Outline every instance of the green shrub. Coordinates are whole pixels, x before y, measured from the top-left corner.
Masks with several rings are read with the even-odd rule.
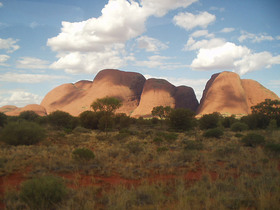
[[[236,122],[232,124],[231,129],[231,130],[235,132],[239,132],[243,131],[248,130],[248,125],[245,123],[240,122]]]
[[[265,146],[265,150],[272,153],[276,155],[280,155],[280,144],[274,143],[267,143]]]
[[[268,116],[261,114],[252,114],[245,116],[241,118],[241,121],[247,124],[249,128],[249,129],[253,130],[254,129],[264,129],[269,125],[270,119]]]
[[[212,128],[214,129],[210,129],[204,132],[203,136],[207,138],[212,138],[212,137],[216,138],[220,138],[223,134],[223,130],[219,128]]]
[[[35,144],[39,142],[45,138],[45,130],[39,125],[33,122],[23,121],[18,121],[16,122],[11,122],[9,123],[1,130],[0,135],[0,140],[10,145],[30,145]]]
[[[229,128],[233,125],[232,124],[236,122],[237,120],[233,114],[232,116],[223,118],[222,121],[222,126],[225,128]]]
[[[81,126],[85,127],[83,128],[92,129],[98,129],[98,124],[100,116],[99,112],[87,111],[83,111],[85,112],[82,112],[79,116]]]
[[[7,120],[7,117],[4,113],[0,112],[0,127],[2,127],[6,124]]]
[[[203,148],[203,146],[202,142],[199,141],[185,140],[183,142],[185,145],[184,150],[202,150]]]
[[[243,137],[243,134],[239,133],[236,133],[234,136],[238,138]]]
[[[113,128],[114,122],[112,117],[110,116],[103,115],[99,120],[98,127],[98,129],[102,131],[106,131],[106,132]]]
[[[263,145],[265,142],[265,138],[261,135],[254,133],[250,133],[248,134],[242,138],[241,142],[246,146],[254,147],[259,145]]]
[[[55,205],[59,204],[65,197],[67,193],[67,191],[62,179],[58,177],[50,176],[44,176],[42,177],[36,178],[23,182],[21,187],[20,194],[20,199],[24,202],[32,209],[55,209]]]
[[[195,123],[195,117],[194,119],[195,113],[188,109],[179,108],[171,111],[169,115],[169,121],[171,128],[175,129],[176,130],[189,130],[194,127]]]
[[[55,111],[48,115],[48,122],[53,126],[59,128],[64,128],[72,130],[73,129],[78,125],[78,119],[70,115],[69,113],[61,111]]]
[[[211,114],[206,114],[202,116],[199,120],[199,125],[201,129],[210,129],[218,127],[219,122],[221,118],[221,115],[219,113],[215,112]]]
[[[40,117],[38,114],[33,111],[24,111],[20,113],[19,118],[29,121],[36,122]]]
[[[115,118],[115,122],[116,126],[120,129],[129,128],[132,123],[132,121],[130,117],[123,113],[118,113],[120,114],[116,114]]]
[[[130,135],[130,133],[126,132],[121,132],[117,134],[117,136],[116,134],[114,138],[119,141],[127,139]]]
[[[95,158],[95,156],[92,150],[85,148],[78,148],[76,149],[72,152],[72,154],[74,159],[80,161],[87,161],[91,160]]]

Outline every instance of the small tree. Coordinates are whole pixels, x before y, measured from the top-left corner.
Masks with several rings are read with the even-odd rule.
[[[82,127],[83,126],[84,128],[91,129],[98,129],[98,125],[100,117],[100,114],[95,112],[89,111],[86,111],[82,112],[79,116],[80,122]]]
[[[170,106],[164,106],[166,107],[161,106],[158,106],[154,107],[151,113],[152,113],[152,116],[157,117],[159,117],[161,121],[161,126],[162,128],[162,123],[163,119],[166,119],[169,115],[171,111],[172,110]]]
[[[178,108],[180,109],[175,109],[171,111],[169,117],[170,125],[173,129],[178,130],[187,130],[191,129],[194,126],[195,122],[195,118],[194,120],[195,113],[188,109]]]
[[[30,110],[26,110],[28,111],[24,111],[20,113],[19,118],[26,119],[24,120],[31,121],[37,121],[40,116],[35,112]]]
[[[77,118],[76,118],[72,116],[68,113],[63,111],[58,111],[60,110],[52,112],[49,116],[48,114],[48,122],[52,125],[59,128],[73,129],[77,126],[78,122]]]
[[[260,103],[256,105],[251,107],[252,111],[252,114],[255,114],[265,116],[269,118],[270,119],[274,119],[277,121],[277,125],[280,126],[280,100],[277,100],[265,99],[265,101]]]
[[[215,112],[211,114],[206,114],[201,117],[199,121],[199,125],[201,129],[210,129],[218,127],[221,116],[219,113]]]
[[[91,104],[91,108],[95,111],[93,112],[101,112],[104,114],[100,122],[102,121],[102,128],[104,124],[104,129],[106,132],[107,133],[109,125],[112,120],[112,116],[113,116],[115,111],[122,106],[121,100],[113,97],[104,97],[106,98],[102,98],[98,99]]]
[[[4,113],[0,112],[0,127],[2,127],[6,124],[7,120],[7,117]]]

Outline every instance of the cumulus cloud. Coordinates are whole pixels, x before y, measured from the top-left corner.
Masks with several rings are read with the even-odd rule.
[[[56,75],[38,74],[32,74],[14,73],[8,73],[10,72],[4,74],[0,74],[0,81],[3,82],[7,82],[24,83],[28,83],[30,84],[35,83],[39,83],[47,81],[51,81],[57,79],[66,79],[69,77]]]
[[[173,18],[174,23],[179,26],[187,30],[190,30],[196,27],[200,27],[205,28],[211,23],[215,21],[216,19],[215,15],[213,15],[207,12],[201,12],[197,15],[195,15],[191,13],[186,12],[184,13],[180,13]]]
[[[137,39],[138,48],[139,47],[140,49],[144,49],[149,52],[157,52],[161,50],[164,50],[168,48],[168,45],[167,45],[163,43],[157,39],[150,37],[146,36],[142,36]]]
[[[8,66],[8,64],[6,64],[6,61],[11,57],[7,55],[0,55],[0,66]]]
[[[254,43],[258,43],[264,41],[273,41],[274,39],[273,37],[265,34],[255,34],[244,31],[241,31],[241,33],[242,35],[238,38],[239,42],[242,42],[248,39],[249,40],[250,40]]]
[[[146,11],[148,11],[148,13],[152,15],[159,16],[159,17],[165,15],[169,10],[173,10],[179,8],[185,8],[192,4],[193,3],[199,1],[197,0],[142,0],[141,3]]]
[[[225,43],[225,40],[220,38],[215,38],[208,40],[205,39],[197,41],[190,37],[188,40],[187,44],[185,45],[183,50],[189,51],[194,50],[196,50],[202,48],[207,49],[215,47],[220,46]]]
[[[110,0],[101,11],[101,16],[97,18],[91,18],[87,20],[79,22],[62,22],[61,32],[55,37],[48,39],[47,44],[54,51],[58,52],[58,60],[50,66],[56,69],[66,69],[67,72],[74,73],[80,72],[95,73],[101,69],[113,67],[116,68],[126,65],[126,61],[134,58],[130,55],[127,55],[125,51],[125,45],[126,41],[139,36],[146,30],[145,25],[146,20],[152,15],[159,16],[166,14],[169,10],[188,6],[198,0],[143,0],[139,3],[135,1],[119,0]],[[149,39],[148,47],[145,49],[152,50],[166,47],[164,44],[160,45],[154,42],[151,44]]]
[[[211,33],[209,34],[208,30],[198,30],[194,32],[191,34],[191,37],[204,37],[202,36],[206,37],[210,37],[208,38],[213,37],[214,37],[214,34]]]
[[[14,105],[18,107],[22,107],[28,104],[35,104],[33,103],[39,104],[43,98],[44,97],[22,90],[16,90],[12,91],[9,91],[8,94],[0,94],[0,106],[9,105]]]
[[[232,70],[242,75],[247,73],[253,71],[263,68],[268,68],[272,65],[276,64],[280,64],[280,56],[274,56],[270,54],[272,53],[267,52],[253,53],[251,50],[244,46],[238,46],[230,42],[226,42],[218,46],[211,48],[203,48],[199,49],[197,56],[192,62],[191,67],[196,70]]]
[[[234,31],[236,29],[232,28],[224,28],[219,32],[224,33],[229,33]]]
[[[150,68],[156,68],[168,70],[176,69],[180,68],[184,68],[188,67],[187,65],[183,65],[179,63],[173,62],[169,62],[168,60],[172,59],[169,57],[157,55],[156,55],[148,57],[148,60],[142,61],[135,61],[135,65],[138,66],[142,66]]]
[[[20,48],[20,46],[15,44],[20,40],[15,40],[11,38],[5,39],[0,38],[0,49],[6,50],[7,53],[12,53]]]
[[[31,69],[44,69],[49,68],[49,62],[47,61],[32,57],[21,57],[17,62],[17,63],[16,67],[18,68]]]

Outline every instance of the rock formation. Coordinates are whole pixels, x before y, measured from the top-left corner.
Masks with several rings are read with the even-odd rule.
[[[21,112],[26,111],[33,111],[39,115],[42,116],[46,116],[47,114],[47,113],[44,107],[37,104],[31,104],[21,108],[19,108],[15,106],[4,106],[0,108],[0,112],[2,112],[9,116],[18,116]]]
[[[196,114],[207,114],[217,112],[228,115],[235,114],[247,114],[251,113],[251,107],[263,101],[268,98],[273,100],[275,99],[279,99],[279,97],[271,91],[265,88],[257,82],[252,80],[244,80],[240,79],[239,75],[235,73],[231,72],[221,72],[223,73],[214,74],[211,78],[207,83],[198,109]]]
[[[129,115],[138,105],[139,103],[144,84],[146,80],[144,76],[138,73],[131,72],[127,72],[116,70],[109,69],[107,70],[103,70],[98,73],[93,81],[80,81],[74,84],[65,84],[58,87],[49,92],[42,101],[41,105],[45,107],[48,114],[56,110],[60,110],[65,111],[75,116],[79,115],[82,111],[90,110],[90,106],[95,99],[106,97],[106,96],[118,98],[122,100],[123,105],[118,111]]]
[[[167,81],[162,79],[156,79],[148,79],[145,84],[141,97],[140,103],[139,105],[132,114],[133,117],[146,116],[150,116],[152,111],[153,107],[160,106],[169,106],[172,108],[188,108],[196,111],[198,104],[195,94],[192,88],[184,86],[176,87]]]

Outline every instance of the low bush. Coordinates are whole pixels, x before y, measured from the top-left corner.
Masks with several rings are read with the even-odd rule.
[[[35,122],[38,121],[38,120],[40,117],[38,114],[33,111],[31,111],[27,110],[29,111],[24,111],[20,113],[19,118],[29,121]]]
[[[215,112],[211,114],[206,114],[202,116],[199,120],[199,127],[202,129],[210,129],[218,127],[220,119],[221,119],[221,115],[219,113]]]
[[[163,142],[163,139],[160,137],[155,137],[153,140],[154,143],[159,144]]]
[[[6,124],[7,120],[7,117],[4,113],[0,112],[0,127],[2,127]]]
[[[248,130],[248,125],[245,123],[240,122],[236,122],[232,124],[231,129],[231,130],[235,132],[239,132],[243,131]]]
[[[195,117],[194,119],[195,113],[188,109],[179,108],[171,111],[169,115],[169,122],[172,129],[182,131],[189,130],[195,126]]]
[[[49,123],[53,126],[59,128],[69,129],[71,130],[75,128],[78,124],[78,120],[77,118],[70,115],[69,113],[61,111],[56,111],[51,113],[50,113],[47,118]]]
[[[259,145],[263,145],[265,142],[265,138],[261,135],[254,133],[250,133],[248,134],[242,138],[241,142],[245,145],[243,146],[255,147]]]
[[[168,151],[168,148],[166,147],[158,147],[157,150],[158,153],[162,153]]]
[[[95,156],[92,150],[85,148],[77,148],[79,149],[75,149],[72,153],[74,159],[78,161],[87,161],[92,160],[96,157]]]
[[[280,144],[274,143],[267,143],[265,146],[265,150],[272,153],[276,155],[280,155]]]
[[[207,138],[212,138],[212,137],[216,138],[220,138],[223,134],[224,133],[222,129],[218,128],[212,128],[214,129],[210,129],[204,132],[203,136]]]
[[[132,121],[130,117],[123,113],[118,113],[120,114],[116,114],[115,117],[115,122],[116,126],[120,129],[129,128],[132,123]]]
[[[130,142],[126,145],[130,153],[136,154],[136,155],[143,151],[143,147],[141,143],[141,142],[136,141],[132,141]]]
[[[173,132],[157,132],[156,135],[156,137],[158,137],[165,140],[169,142],[173,142],[173,141],[177,140],[178,136],[178,134]]]
[[[202,142],[199,141],[185,140],[183,142],[185,146],[184,149],[185,150],[201,150],[203,149],[203,145]]]
[[[83,112],[79,115],[79,117],[81,126],[88,129],[98,129],[99,116],[98,112],[89,111],[85,111]]]
[[[233,114],[232,116],[228,117],[224,117],[222,120],[222,126],[225,128],[229,128],[233,125],[231,124],[234,124],[237,120]]]
[[[18,121],[16,122],[11,122],[9,123],[1,130],[0,135],[0,140],[10,145],[30,145],[35,144],[39,142],[45,138],[45,130],[39,125],[33,122],[23,121]]]
[[[50,176],[44,176],[42,177],[36,178],[23,182],[21,187],[20,194],[20,199],[30,207],[30,209],[55,209],[55,205],[59,204],[65,197],[67,193],[67,191],[62,179],[58,177]]]

